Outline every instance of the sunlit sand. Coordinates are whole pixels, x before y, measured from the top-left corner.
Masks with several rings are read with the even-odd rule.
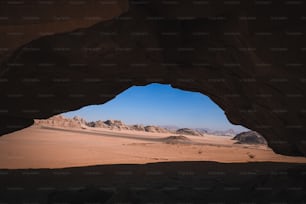
[[[93,128],[87,127],[86,129],[66,128],[62,128],[42,126],[33,126],[26,129],[0,137],[0,169],[27,168],[56,168],[93,165],[102,164],[141,164],[159,162],[184,161],[214,161],[226,163],[235,162],[253,162],[264,161],[302,163],[306,163],[306,158],[298,157],[290,157],[276,154],[269,148],[263,145],[233,144],[236,142],[230,137],[209,135],[199,136],[184,136],[190,142],[184,143],[173,141],[168,143],[165,139],[176,134],[166,133],[152,133],[126,130],[122,131],[110,130],[102,128]]]

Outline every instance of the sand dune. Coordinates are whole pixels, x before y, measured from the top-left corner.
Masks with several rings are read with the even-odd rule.
[[[226,163],[233,162],[251,162],[260,161],[293,162],[306,163],[306,158],[298,157],[289,157],[276,154],[270,149],[262,145],[253,145],[237,144],[229,137],[206,135],[202,137],[186,135],[184,136],[189,142],[187,143],[174,141],[172,137],[172,142],[164,142],[172,135],[168,133],[156,133],[122,130],[119,131],[100,128],[92,128],[82,129],[32,126],[32,127],[13,133],[4,136],[0,138],[0,169],[27,168],[56,168],[102,164],[141,164],[164,161],[214,161]]]
[[[88,203],[204,203],[302,203],[306,200],[305,191],[305,168],[306,158],[281,156],[274,153],[264,145],[254,145],[238,144],[229,137],[224,137],[209,135],[202,136],[178,135],[125,130],[113,130],[102,128],[88,128],[84,129],[49,126],[33,126],[0,138],[0,203],[69,203],[73,204]]]

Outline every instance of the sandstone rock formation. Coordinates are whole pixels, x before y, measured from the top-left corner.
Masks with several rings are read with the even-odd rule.
[[[106,128],[110,127],[106,124],[105,123],[104,121],[100,120],[94,122],[92,122],[94,121],[86,123],[86,125],[90,127],[102,128]]]
[[[120,130],[129,130],[130,128],[121,121],[119,120],[108,120],[104,122],[107,126],[108,125],[109,128],[113,130],[113,129],[117,130],[115,129]]]
[[[142,125],[133,125],[129,127],[133,130],[140,131],[145,131],[145,127]]]
[[[181,128],[183,129],[179,129],[175,132],[178,134],[187,135],[199,136],[203,136],[203,134],[195,130],[188,128]]]
[[[88,122],[86,120],[79,116],[75,116],[72,118],[74,121],[78,121],[80,124],[84,124],[84,125]]]
[[[207,95],[222,108],[230,121],[235,124],[239,124],[258,132],[266,138],[269,145],[275,152],[288,155],[306,155],[306,97],[305,39],[306,26],[304,26],[306,5],[298,2],[290,4],[273,0],[266,3],[259,1],[241,1],[237,4],[217,0],[202,4],[198,1],[178,0],[176,5],[165,5],[163,1],[155,0],[141,1],[132,1],[128,10],[119,8],[122,14],[118,17],[113,18],[115,12],[109,15],[109,20],[100,19],[90,23],[85,23],[84,16],[80,17],[79,14],[101,15],[100,10],[103,4],[95,5],[95,1],[90,1],[90,6],[76,6],[83,11],[77,12],[70,6],[56,5],[48,10],[28,3],[20,7],[7,4],[0,9],[9,17],[0,22],[2,29],[10,33],[4,33],[1,39],[2,51],[0,63],[0,92],[1,96],[0,111],[0,135],[30,126],[35,118],[43,119],[70,110],[74,110],[90,104],[101,104],[108,101],[124,90],[133,85],[145,85],[153,82],[170,84],[174,87],[186,90],[200,92]],[[54,18],[54,11],[60,7],[59,13],[79,20],[83,23],[73,21],[67,28],[57,21],[50,25],[47,19]],[[23,13],[39,16],[37,19],[20,20],[20,16],[28,16]],[[42,38],[32,33],[41,33]],[[59,25],[66,29],[55,29]],[[23,31],[25,35],[18,35],[19,31]],[[53,31],[46,34],[44,30]]]
[[[86,125],[86,121],[83,119],[79,117],[75,117],[71,119],[69,118],[65,118],[65,117],[61,115],[57,115],[47,119],[35,120],[34,124],[40,126],[49,126],[67,128],[85,128]]]
[[[78,116],[74,116],[73,118],[67,118],[61,115],[57,115],[46,119],[35,119],[34,125],[45,126],[61,127],[72,128],[84,128],[88,127],[99,128],[104,128],[112,130],[131,130],[147,132],[158,133],[169,133],[169,131],[163,128],[156,126],[152,126],[134,125],[127,125],[123,122],[120,120],[108,120],[104,121],[100,120],[96,121],[88,122],[84,119]]]
[[[128,130],[132,129],[121,121],[119,120],[107,120],[105,121],[99,120],[97,121],[87,122],[86,125],[90,127],[99,128],[107,128],[111,130]]]
[[[146,132],[150,132],[163,133],[168,133],[169,131],[163,128],[156,126],[145,126],[144,128]]]
[[[266,145],[267,143],[267,142],[261,135],[254,131],[246,131],[248,132],[243,132],[236,135],[233,139],[233,140],[237,140],[237,143],[242,144],[255,144]]]

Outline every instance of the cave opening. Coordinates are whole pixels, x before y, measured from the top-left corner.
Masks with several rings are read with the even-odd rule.
[[[306,156],[306,94],[305,43],[305,4],[301,1],[203,1],[178,0],[174,1],[146,0],[92,0],[88,1],[0,1],[1,46],[0,51],[0,203],[238,203],[306,203],[305,158],[283,156]],[[131,130],[106,128],[115,121],[104,122],[110,117],[105,116],[99,124],[95,122],[101,118],[89,118],[88,124],[79,117],[69,116],[69,113],[47,119],[51,116],[80,108],[88,105],[105,103],[113,97],[132,85],[143,85],[153,81],[160,81],[185,90],[200,92],[208,96],[221,107],[229,120],[234,124],[241,124],[262,134],[275,153],[270,149],[231,140],[229,136],[212,137],[206,132],[201,136],[187,136],[188,140],[175,133],[159,138],[157,133],[136,130],[131,134],[122,134]],[[138,123],[148,126],[157,126],[162,124],[144,120],[132,121],[122,118],[127,126]],[[175,119],[188,119],[183,106]],[[162,110],[153,108],[151,112],[146,109],[141,112],[152,115]],[[182,124],[190,129],[199,127],[185,122]],[[142,140],[135,138],[135,132],[141,132]],[[178,105],[181,100],[175,100],[169,109]],[[192,118],[201,118],[201,114],[195,113]],[[155,121],[163,121],[170,113]],[[135,111],[124,115],[136,116]],[[216,139],[228,138],[227,143]],[[200,140],[204,143],[189,144]]]
[[[244,127],[231,124],[227,119],[222,109],[208,97],[200,93],[180,90],[166,84],[153,83],[145,86],[134,86],[124,91],[111,100],[104,104],[87,106],[77,110],[68,112],[45,119],[37,119],[31,127],[0,137],[0,168],[55,168],[90,165],[107,164],[139,164],[156,162],[197,161],[240,162],[273,161],[280,161],[303,162],[303,158],[291,158],[276,154],[268,147],[265,139],[259,134]]]
[[[92,122],[100,120],[119,120],[129,125],[141,125],[146,126],[153,125],[172,129],[187,128],[211,131],[223,132],[225,135],[227,131],[232,134],[249,130],[243,126],[231,124],[226,117],[223,110],[207,96],[198,92],[187,91],[175,88],[168,84],[153,83],[145,86],[133,86],[119,94],[113,99],[101,105],[94,105],[86,106],[78,110],[65,113],[63,115],[70,118],[78,116],[84,119],[88,122]]]

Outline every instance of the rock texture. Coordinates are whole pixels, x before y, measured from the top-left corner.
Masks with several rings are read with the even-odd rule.
[[[240,1],[238,5],[231,1],[227,3],[221,0],[211,1],[207,4],[196,1],[183,0],[175,1],[176,5],[165,5],[163,1],[153,0],[143,1],[132,1],[128,10],[121,9],[122,13],[119,17],[113,18],[113,14],[109,14],[109,20],[102,20],[98,23],[89,27],[76,23],[67,30],[57,30],[42,37],[34,36],[18,41],[5,34],[2,39],[8,49],[4,49],[0,62],[0,92],[1,96],[0,111],[0,135],[32,125],[34,118],[46,118],[70,110],[74,110],[87,105],[105,103],[132,85],[144,85],[154,82],[170,84],[174,87],[186,90],[200,92],[207,95],[222,108],[230,121],[235,124],[240,124],[261,134],[267,139],[268,144],[275,152],[288,155],[306,155],[306,104],[306,69],[305,46],[306,42],[305,9],[303,2],[279,1],[273,0],[266,3],[259,1]],[[26,9],[12,6],[7,14],[13,16],[5,21],[7,26],[12,26],[13,32],[17,24],[13,17],[27,15],[18,15]],[[34,5],[26,5],[28,10],[33,15],[48,17],[54,16],[54,12],[45,12]],[[26,33],[34,23],[23,19],[19,24]],[[88,14],[93,13],[98,14],[95,5],[90,7],[83,6],[81,10]],[[79,13],[63,7],[66,16]],[[36,33],[43,32],[40,26],[31,28]],[[47,22],[41,20],[42,24],[48,28]],[[90,1],[92,5],[98,1]]]
[[[233,140],[237,140],[237,143],[242,144],[255,144],[266,145],[267,143],[266,141],[261,135],[254,131],[246,131],[248,132],[243,132],[236,135],[233,139]]]
[[[103,121],[101,120],[88,122],[84,119],[78,116],[76,116],[72,118],[67,118],[61,115],[57,115],[46,119],[35,119],[34,122],[35,125],[44,126],[62,127],[71,128],[84,128],[88,127],[99,128],[104,128],[112,130],[126,130],[139,131],[157,133],[170,133],[170,131],[158,126],[154,126],[132,125],[127,125],[123,122],[120,120],[109,120]]]
[[[152,126],[134,125],[127,125],[123,122],[120,120],[108,120],[104,121],[98,120],[99,121],[91,122],[86,122],[86,125],[90,127],[107,128],[111,130],[126,130],[139,131],[157,133],[169,133],[169,131],[161,127],[157,126]]]
[[[29,1],[17,2],[10,2],[5,0],[0,2],[0,11],[1,15],[0,26],[0,40],[1,38],[0,58],[8,56],[18,47],[42,36],[49,36],[58,33],[66,32],[77,29],[91,26],[101,21],[109,19],[115,16],[117,16],[128,8],[128,4],[127,0],[112,0],[112,4],[104,0],[99,2],[92,0],[84,2],[56,1],[50,2],[46,1],[42,2]]]
[[[26,200],[30,203],[183,203],[187,203],[191,201],[196,204],[209,203],[251,203],[293,203],[298,204],[305,203],[306,198],[304,189],[306,188],[305,177],[306,164],[267,162],[233,163],[203,162],[169,162],[163,161],[159,163],[134,164],[100,165],[59,169],[35,169],[2,170],[0,186],[0,202],[5,203],[22,203]],[[19,193],[16,197],[16,191],[25,188],[24,193]]]
[[[130,128],[121,121],[119,120],[108,120],[104,122],[108,127],[109,128],[112,130],[114,129],[114,130],[118,129],[116,130],[129,130]]]
[[[86,125],[90,127],[102,128],[106,128],[110,127],[106,124],[105,123],[104,121],[99,120],[94,122],[93,121],[91,122],[86,123]]]
[[[86,126],[86,121],[83,119],[79,117],[75,117],[71,119],[70,118],[66,118],[61,115],[57,115],[50,118],[43,120],[35,120],[34,124],[40,126],[51,126],[55,127],[72,128],[85,128]]]

